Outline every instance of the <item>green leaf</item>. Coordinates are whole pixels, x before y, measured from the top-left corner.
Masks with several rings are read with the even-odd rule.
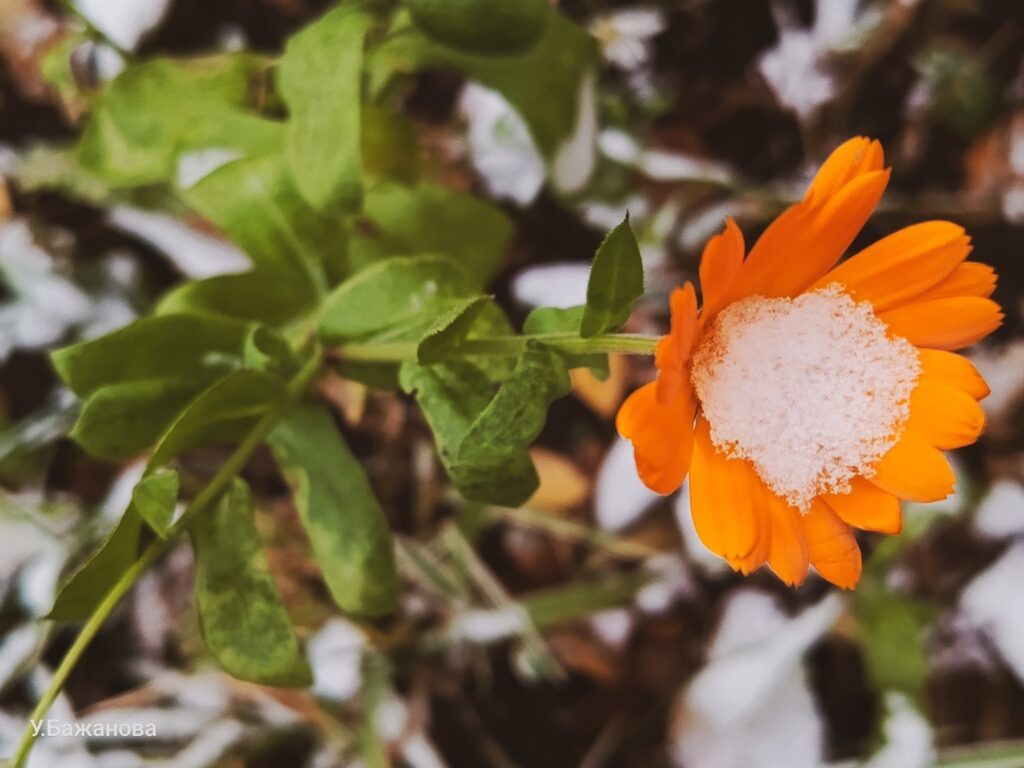
[[[537,487],[538,479],[527,449],[543,428],[549,404],[569,391],[570,383],[565,364],[557,352],[534,341],[528,341],[511,377],[504,381],[493,395],[486,374],[470,362],[454,361],[430,367],[407,362],[401,369],[401,382],[404,389],[414,395],[434,433],[441,459],[453,481],[465,497],[471,500],[516,507],[526,500]]]
[[[273,326],[279,326],[295,319],[310,310],[316,301],[315,293],[306,281],[292,279],[283,271],[265,268],[238,274],[220,275],[202,280],[186,282],[164,295],[157,307],[157,313],[163,314],[199,311],[220,314],[242,320],[261,322]]]
[[[177,155],[184,149],[206,146],[245,152],[268,141],[265,131],[273,131],[267,124],[247,121],[245,129],[233,122],[231,131],[221,131],[219,127],[249,109],[253,83],[266,65],[263,59],[247,54],[219,54],[193,59],[155,59],[127,68],[101,94],[84,131],[78,149],[79,163],[114,186],[139,186],[167,181],[175,175]],[[208,143],[210,130],[217,131],[216,142]]]
[[[573,307],[565,308],[539,307],[532,310],[525,319],[523,325],[523,334],[536,335],[554,333],[568,333],[579,334],[584,311],[583,304]],[[610,374],[607,354],[595,353],[591,354],[562,354],[569,368],[588,367],[597,378],[604,380]]]
[[[415,124],[403,114],[366,103],[362,111],[362,159],[364,176],[378,180],[391,180],[414,185],[419,176],[421,163],[418,134]]]
[[[311,672],[302,656],[288,616],[274,582],[253,520],[250,493],[245,482],[237,478],[215,508],[195,519],[190,528],[196,556],[195,589],[196,603],[206,645],[221,667],[235,677],[260,684],[284,687],[300,687],[312,683]]]
[[[860,639],[869,678],[876,690],[894,689],[902,691],[920,701],[922,697],[930,666],[925,647],[926,635],[935,616],[935,609],[926,603],[892,591],[888,584],[876,578],[867,578],[860,584],[854,597],[854,611],[860,626]]]
[[[99,338],[63,348],[52,353],[51,358],[56,371],[71,390],[83,398],[105,385],[138,380],[166,378],[181,380],[196,379],[202,382],[241,362],[241,355],[248,328],[245,323],[218,317],[192,314],[170,314],[144,319]]]
[[[215,224],[249,255],[255,265],[294,283],[287,290],[291,293],[309,290],[323,291],[327,284],[326,274],[344,273],[347,268],[347,236],[340,218],[323,216],[311,208],[297,190],[283,154],[273,154],[235,161],[221,167],[182,193],[184,200],[194,209]]]
[[[411,331],[413,338],[427,328],[437,313],[450,307],[455,300],[474,294],[473,287],[468,277],[453,261],[442,256],[418,256],[389,259],[359,272],[336,288],[323,303],[319,326],[320,335],[332,341],[369,337],[397,327],[401,328],[413,322],[418,328]]]
[[[417,360],[423,364],[439,362],[465,339],[482,313],[494,303],[490,296],[478,296],[460,300],[444,313],[440,315],[424,336],[420,340],[417,347]]]
[[[361,195],[361,82],[364,38],[374,19],[348,4],[331,11],[290,39],[279,65],[278,80],[281,94],[290,112],[287,133],[287,156],[298,189],[312,207],[319,210],[358,205]]]
[[[272,431],[268,441],[294,494],[295,503],[332,597],[343,610],[357,615],[378,616],[394,611],[398,593],[398,579],[395,567],[394,546],[386,518],[359,463],[342,440],[329,412],[318,406],[300,405]]]
[[[247,340],[244,354],[247,368],[264,372],[285,380],[290,379],[298,370],[300,365],[297,357],[286,338],[274,328],[263,325],[254,328]]]
[[[149,462],[149,470],[166,463],[183,452],[196,447],[232,443],[240,440],[265,413],[274,404],[285,394],[285,385],[279,380],[259,371],[240,370],[223,377],[201,392],[170,426],[161,438]]]
[[[179,478],[175,470],[159,469],[143,478],[134,488],[132,494],[132,506],[147,524],[162,538],[166,538],[173,519],[179,490]]]
[[[442,186],[427,184],[412,186],[391,182],[381,182],[367,189],[364,213],[369,234],[353,238],[351,245],[351,260],[354,269],[360,269],[388,257],[429,253],[442,254],[450,258],[475,280],[478,290],[492,277],[508,249],[514,230],[510,219],[498,208],[477,198]]]
[[[623,222],[608,233],[595,255],[588,282],[587,299],[580,327],[580,335],[585,338],[616,331],[628,320],[633,304],[643,293],[643,267],[638,245],[630,227],[628,213]]]
[[[502,94],[516,109],[526,122],[537,145],[545,157],[551,159],[575,129],[579,104],[578,95],[584,76],[599,64],[597,43],[586,31],[557,12],[552,13],[541,41],[524,55],[504,58],[466,54],[433,42],[414,29],[405,29],[393,35],[379,47],[370,61],[371,91],[379,93],[396,73],[413,73],[423,69],[441,67],[458,69],[469,77]]]
[[[59,621],[71,621],[84,620],[90,615],[120,578],[137,559],[140,534],[143,522],[134,505],[130,505],[118,524],[98,550],[72,573],[63,583],[54,604],[47,618]]]
[[[166,378],[123,382],[104,386],[90,394],[79,414],[70,436],[92,455],[112,461],[120,461],[139,453],[152,446],[166,429],[202,388],[204,379],[188,380]]]

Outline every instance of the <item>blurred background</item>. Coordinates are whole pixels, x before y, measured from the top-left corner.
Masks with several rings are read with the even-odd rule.
[[[144,578],[94,642],[53,712],[63,722],[156,724],[157,739],[70,737],[40,741],[35,768],[433,766],[513,768],[844,766],[1024,766],[1024,61],[1024,5],[1013,0],[683,0],[651,3],[566,0],[558,8],[598,39],[603,62],[582,84],[572,147],[554,165],[543,162],[522,119],[502,96],[453,72],[433,71],[408,79],[400,96],[427,176],[498,202],[515,223],[515,237],[491,289],[518,322],[533,307],[581,304],[590,260],[603,235],[628,210],[643,251],[648,288],[629,329],[662,333],[669,289],[695,275],[702,244],[733,215],[750,241],[782,207],[801,196],[812,171],[834,145],[857,133],[881,138],[894,173],[889,193],[857,244],[926,218],[950,218],[968,227],[978,260],[997,267],[1006,324],[971,356],[991,385],[986,437],[957,455],[958,493],[943,503],[907,506],[905,533],[895,539],[864,535],[865,575],[856,592],[839,594],[817,579],[791,591],[763,572],[743,579],[701,547],[692,528],[685,494],[657,497],[638,483],[629,446],[614,435],[613,414],[626,393],[652,375],[644,359],[614,359],[606,382],[575,374],[573,395],[556,403],[534,454],[543,481],[539,492],[519,511],[466,505],[448,489],[428,430],[410,399],[334,378],[322,385],[394,525],[405,586],[400,617],[375,626],[354,626],[331,607],[282,482],[269,458],[258,454],[245,475],[261,501],[258,521],[279,587],[304,641],[317,680],[312,692],[285,692],[233,681],[204,658],[191,598],[191,551],[182,545]],[[142,195],[127,201],[72,174],[67,155],[87,108],[78,95],[111,79],[132,59],[245,48],[276,56],[285,39],[328,7],[318,0],[0,0],[0,499],[0,755],[9,750],[75,629],[43,622],[60,574],[109,531],[123,510],[143,464],[112,465],[90,458],[66,438],[76,406],[50,370],[46,350],[125,325],[181,279],[235,271],[246,258],[199,218]]]

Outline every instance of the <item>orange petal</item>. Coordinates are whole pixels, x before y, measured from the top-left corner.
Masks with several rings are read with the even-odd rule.
[[[690,478],[691,509],[696,530],[701,540],[708,549],[730,561],[739,560],[749,555],[758,541],[761,518],[757,510],[755,494],[761,483],[749,462],[739,459],[731,459],[720,453],[711,441],[708,422],[698,416]]]
[[[804,534],[800,512],[762,485],[763,495],[769,510],[771,525],[771,535],[767,560],[773,572],[787,585],[793,586],[802,584],[806,576],[809,560],[808,546]]]
[[[986,416],[976,400],[961,390],[943,383],[922,379],[911,394],[908,427],[936,448],[947,450],[963,447],[976,441],[984,429]]]
[[[860,549],[849,526],[844,522],[822,501],[816,500],[807,513],[801,517],[810,563],[823,578],[842,589],[852,589],[857,583],[861,575],[862,561]]]
[[[752,549],[746,556],[739,558],[727,558],[727,561],[732,568],[747,576],[762,566],[766,561],[770,550],[771,534],[771,525],[770,510],[766,504],[756,504],[755,517],[757,524],[756,540]]]
[[[883,490],[904,499],[921,502],[930,502],[944,499],[952,493],[955,480],[955,476],[948,462],[942,453],[913,431],[905,429],[897,444],[882,458],[875,468],[875,474],[867,479]]]
[[[974,296],[982,298],[988,298],[994,293],[998,279],[995,269],[989,265],[974,261],[961,264],[940,282],[919,296],[915,297],[915,301],[927,301],[935,299],[962,296]]]
[[[848,140],[835,149],[821,166],[804,198],[804,202],[815,203],[835,195],[846,185],[859,175],[873,171],[881,170],[884,165],[884,154],[881,144],[876,140],[871,140],[865,137],[855,137]]]
[[[616,419],[616,427],[621,435],[632,442],[638,473],[643,482],[657,493],[668,494],[678,489],[689,470],[693,449],[693,421],[696,404],[688,392],[684,396],[668,402],[662,402],[657,398],[656,382],[650,382],[632,393],[622,405]]]
[[[918,354],[922,368],[921,378],[936,381],[958,388],[977,400],[985,399],[990,392],[988,385],[972,363],[966,358],[958,354],[941,350],[919,349]]]
[[[902,517],[899,499],[863,478],[857,477],[851,481],[851,491],[845,494],[832,494],[822,497],[831,509],[846,523],[860,529],[889,534],[898,534],[902,529]]]
[[[813,207],[807,202],[798,203],[778,217],[757,242],[737,275],[730,297],[734,299],[757,293],[769,297],[792,296],[800,293],[829,271],[839,260],[876,207],[888,182],[889,174],[887,170],[859,174],[821,205]]]
[[[907,227],[884,237],[840,264],[811,286],[817,288],[836,282],[845,285],[856,299],[870,301],[877,311],[892,306],[913,297],[934,286],[955,270],[971,251],[970,241],[962,227],[947,221],[930,221]]]
[[[739,270],[744,257],[745,247],[742,233],[733,220],[728,218],[723,232],[711,238],[704,249],[700,265],[700,280],[703,300],[702,317],[705,321],[722,308],[725,302],[729,285]]]
[[[670,295],[671,317],[671,332],[659,341],[654,358],[659,371],[657,394],[660,401],[667,402],[678,398],[689,385],[686,375],[685,366],[697,337],[698,329],[698,319],[696,294],[692,283],[686,282],[683,287],[674,289]]]
[[[998,304],[987,298],[971,297],[956,297],[939,299],[902,305],[880,313],[879,318],[888,324],[891,332],[906,339],[916,346],[953,351],[970,345],[983,338],[1000,326],[1004,316]]]

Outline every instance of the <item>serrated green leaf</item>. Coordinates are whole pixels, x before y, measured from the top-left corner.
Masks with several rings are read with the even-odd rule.
[[[132,491],[132,506],[149,527],[162,538],[166,538],[173,519],[179,490],[179,478],[177,472],[167,469],[160,469],[143,477]]]
[[[65,384],[79,396],[86,397],[104,385],[140,380],[166,378],[182,380],[195,379],[201,383],[232,365],[241,364],[241,354],[248,327],[246,323],[208,315],[186,314],[169,314],[144,319],[99,338],[60,349],[51,354],[53,365]]]
[[[166,463],[183,452],[196,447],[232,443],[241,439],[273,404],[285,395],[285,385],[279,380],[259,371],[240,370],[223,377],[201,392],[166,430],[156,447],[148,465],[151,470]]]
[[[157,313],[164,314],[199,311],[219,314],[243,320],[261,322],[273,326],[280,326],[306,313],[314,306],[316,299],[315,291],[303,280],[290,279],[284,272],[265,268],[237,274],[220,275],[202,280],[185,282],[165,295],[158,304]]]
[[[523,333],[530,335],[554,333],[568,333],[579,334],[584,310],[583,304],[573,307],[565,308],[539,307],[532,310],[525,319],[523,325]],[[592,354],[562,354],[569,368],[586,367],[599,379],[604,380],[609,374],[608,355],[596,353]]]
[[[328,282],[327,275],[343,274],[347,268],[347,235],[340,218],[323,216],[310,207],[297,190],[283,154],[272,154],[228,163],[205,177],[192,187],[182,192],[183,199],[194,209],[219,227],[250,256],[256,266],[295,283],[287,290],[293,293],[306,290],[324,291]]]
[[[286,152],[297,187],[308,203],[316,210],[327,210],[341,206],[356,206],[361,198],[361,84],[364,38],[374,19],[350,5],[344,5],[329,12],[289,40],[279,66],[278,79],[281,94],[289,110]]]
[[[138,557],[139,540],[143,522],[137,511],[130,505],[118,524],[103,544],[62,583],[54,604],[47,618],[59,621],[73,621],[86,619]]]
[[[393,34],[375,53],[370,61],[371,91],[379,92],[396,73],[412,73],[427,68],[445,67],[458,69],[471,78],[502,94],[522,116],[542,154],[550,160],[575,129],[579,104],[578,94],[584,77],[598,64],[598,45],[589,33],[559,13],[552,12],[546,31],[537,45],[524,55],[511,57],[473,56],[435,43],[415,29],[403,29],[400,34]]]
[[[410,330],[413,339],[426,328],[438,312],[447,309],[454,301],[474,293],[470,279],[454,262],[444,256],[416,256],[390,259],[363,270],[340,285],[324,301],[320,314],[319,334],[330,341],[370,337],[413,322],[416,327]]]
[[[353,268],[357,270],[389,257],[433,253],[446,255],[475,280],[475,288],[481,289],[493,275],[506,253],[514,231],[510,219],[498,208],[476,197],[433,184],[409,186],[393,182],[381,182],[367,189],[363,214],[370,234],[354,237],[351,243],[351,260]]]
[[[203,387],[204,379],[187,380],[166,378],[123,382],[101,387],[89,395],[80,412],[70,436],[92,455],[111,461],[123,460],[141,452],[153,445],[165,430]]]
[[[401,382],[404,389],[414,395],[434,433],[440,456],[453,481],[465,497],[471,500],[516,507],[526,500],[537,487],[538,479],[527,449],[543,428],[550,403],[569,392],[570,383],[564,361],[554,350],[529,340],[512,374],[493,395],[486,374],[470,362],[454,361],[430,367],[407,362],[401,369]]]
[[[587,299],[580,326],[580,335],[585,338],[616,331],[628,320],[633,304],[643,293],[643,267],[638,244],[630,227],[628,214],[624,221],[608,233],[595,255],[588,282]]]
[[[393,542],[386,518],[358,461],[344,443],[329,413],[321,407],[306,404],[296,407],[273,431],[267,440],[293,492],[296,506],[331,595],[343,610],[357,615],[378,616],[393,611],[398,597],[398,580],[395,567]]]
[[[493,305],[493,298],[486,296],[479,296],[457,301],[452,307],[440,315],[417,344],[417,360],[422,364],[429,364],[441,361],[445,356],[467,337],[474,324],[488,306]]]
[[[231,131],[220,132],[218,127],[248,109],[254,80],[266,65],[264,60],[253,55],[232,53],[189,59],[155,59],[128,67],[100,95],[78,147],[78,162],[113,186],[139,186],[167,181],[175,175],[176,156],[184,149],[204,146],[204,135],[196,130],[218,130],[217,143],[205,145],[245,152],[264,143],[263,122],[240,130],[236,123]]]
[[[269,565],[253,521],[250,493],[245,482],[237,478],[215,508],[195,519],[190,527],[196,557],[195,590],[196,603],[206,645],[222,668],[237,678],[265,685],[284,687],[299,687],[311,684],[312,676],[302,655],[288,616],[269,570]]]

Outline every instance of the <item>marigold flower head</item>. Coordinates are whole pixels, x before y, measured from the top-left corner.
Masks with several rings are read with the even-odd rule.
[[[859,136],[838,147],[822,166],[803,199],[783,212],[765,231],[746,256],[742,233],[732,221],[706,245],[700,267],[701,307],[691,282],[671,292],[671,332],[660,340],[656,353],[657,379],[632,393],[617,414],[617,430],[632,442],[639,476],[655,492],[672,493],[688,475],[695,527],[704,545],[746,574],[766,563],[787,585],[801,584],[810,566],[838,587],[853,588],[861,574],[861,555],[852,528],[894,534],[902,530],[900,499],[927,502],[944,498],[953,491],[954,475],[942,452],[974,443],[985,427],[979,401],[989,393],[985,382],[967,358],[954,353],[996,330],[1004,316],[991,298],[997,279],[991,266],[966,261],[972,246],[962,227],[947,221],[929,221],[896,231],[839,264],[841,258],[877,205],[889,179],[880,143]]]

